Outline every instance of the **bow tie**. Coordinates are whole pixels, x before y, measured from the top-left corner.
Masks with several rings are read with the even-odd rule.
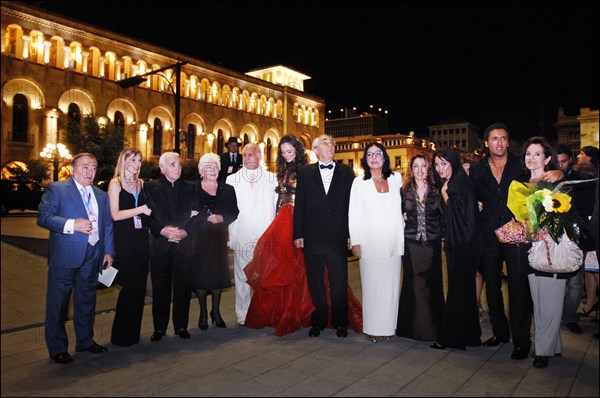
[[[325,165],[321,164],[319,165],[320,169],[328,169],[330,170],[334,168],[333,164],[331,164]]]

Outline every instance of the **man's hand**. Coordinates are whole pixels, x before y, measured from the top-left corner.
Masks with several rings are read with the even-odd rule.
[[[361,256],[361,246],[359,245],[353,245],[352,247],[352,251],[353,255],[360,258]]]
[[[103,258],[103,264],[106,263],[107,265],[106,269],[107,268],[111,267],[114,261],[113,255],[111,254],[105,254]]]
[[[299,238],[299,239],[294,240],[294,243],[297,248],[303,248],[304,246],[304,240],[303,238]]]
[[[74,231],[91,235],[93,227],[92,222],[92,221],[88,219],[79,218],[74,220]]]
[[[546,181],[552,183],[554,183],[562,179],[563,179],[564,175],[563,171],[559,170],[550,170],[552,171],[548,171],[544,172],[540,178],[540,181]]]

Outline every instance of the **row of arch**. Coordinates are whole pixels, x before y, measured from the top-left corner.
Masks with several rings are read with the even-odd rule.
[[[141,75],[162,68],[156,64],[151,65],[142,60],[134,60],[128,56],[119,56],[113,51],[102,52],[96,45],[85,48],[78,41],[72,41],[67,45],[62,37],[54,35],[47,40],[43,32],[36,30],[32,30],[25,34],[23,28],[17,24],[9,24],[6,29],[5,39],[2,52],[13,57],[63,69],[69,69],[76,72],[115,81],[119,81],[134,76]],[[194,75],[189,75],[182,71],[180,75],[180,92],[182,97],[209,103],[277,119],[283,119],[283,105],[282,101],[255,91],[234,87]],[[175,80],[174,71],[170,69],[160,73],[150,75],[140,87],[158,91],[174,90]],[[319,110],[296,102],[293,107],[293,117],[295,122],[311,126],[319,126]]]
[[[147,159],[160,156],[165,151],[173,150],[174,138],[174,131],[165,127],[173,124],[173,116],[169,110],[161,105],[151,108],[146,117],[141,118],[137,109],[131,101],[125,98],[116,98],[109,102],[105,112],[97,110],[90,94],[81,88],[71,88],[60,95],[57,109],[46,108],[42,89],[30,80],[19,78],[8,81],[2,89],[2,96],[5,103],[12,108],[11,135],[10,140],[16,142],[28,142],[31,130],[39,133],[36,152],[46,143],[59,142],[58,119],[61,115],[66,115],[71,119],[80,120],[82,115],[107,115],[98,117],[99,126],[105,125],[109,120],[118,127],[122,128],[128,144],[139,148]],[[240,137],[243,144],[255,142],[262,146],[264,162],[268,165],[275,161],[277,147],[281,134],[276,128],[270,128],[262,133],[254,123],[246,123],[236,131],[235,123],[227,118],[218,119],[209,127],[200,113],[192,112],[183,116],[180,140],[180,151],[184,160],[198,159],[205,152],[223,153],[226,140],[231,136]],[[300,137],[309,148],[311,137]],[[41,111],[44,121],[40,125],[37,111]]]

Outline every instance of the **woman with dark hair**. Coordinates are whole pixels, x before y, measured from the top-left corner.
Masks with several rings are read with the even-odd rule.
[[[446,301],[439,339],[430,346],[435,349],[454,348],[465,350],[467,346],[481,346],[481,331],[476,296],[476,276],[480,255],[480,236],[477,224],[478,206],[475,189],[471,181],[464,171],[457,154],[451,149],[446,148],[436,152],[433,157],[435,169],[434,175],[442,198],[441,204],[444,215],[444,248],[446,255],[448,274],[448,285]]]
[[[248,283],[254,291],[245,321],[245,326],[256,329],[267,327],[275,327],[275,335],[280,336],[294,332],[302,327],[309,327],[311,315],[314,309],[308,287],[302,250],[295,247],[293,240],[293,218],[297,171],[299,167],[308,163],[308,158],[302,143],[293,135],[285,135],[280,141],[276,160],[278,185],[276,189],[278,196],[276,217],[257,242],[252,260],[244,269]]]
[[[349,229],[353,255],[360,258],[360,268],[362,291],[363,321],[363,331],[374,344],[382,337],[388,339],[395,334],[400,292],[401,259],[404,252],[404,222],[402,214],[401,192],[402,178],[400,174],[391,171],[389,157],[384,146],[377,142],[370,142],[365,147],[361,164],[365,172],[363,176],[356,176],[351,187],[349,210]]]
[[[410,161],[409,174],[402,187],[402,205],[405,221],[405,249],[403,260],[402,286],[396,332],[396,336],[425,341],[434,341],[438,338],[444,309],[444,298],[441,249],[442,215],[440,204],[441,196],[434,182],[431,161],[425,154],[417,153]]]

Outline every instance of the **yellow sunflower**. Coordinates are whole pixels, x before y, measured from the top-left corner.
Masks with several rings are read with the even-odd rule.
[[[547,195],[542,203],[544,207],[547,212],[564,213],[568,212],[571,207],[571,196],[565,193],[559,191],[552,195]]]

